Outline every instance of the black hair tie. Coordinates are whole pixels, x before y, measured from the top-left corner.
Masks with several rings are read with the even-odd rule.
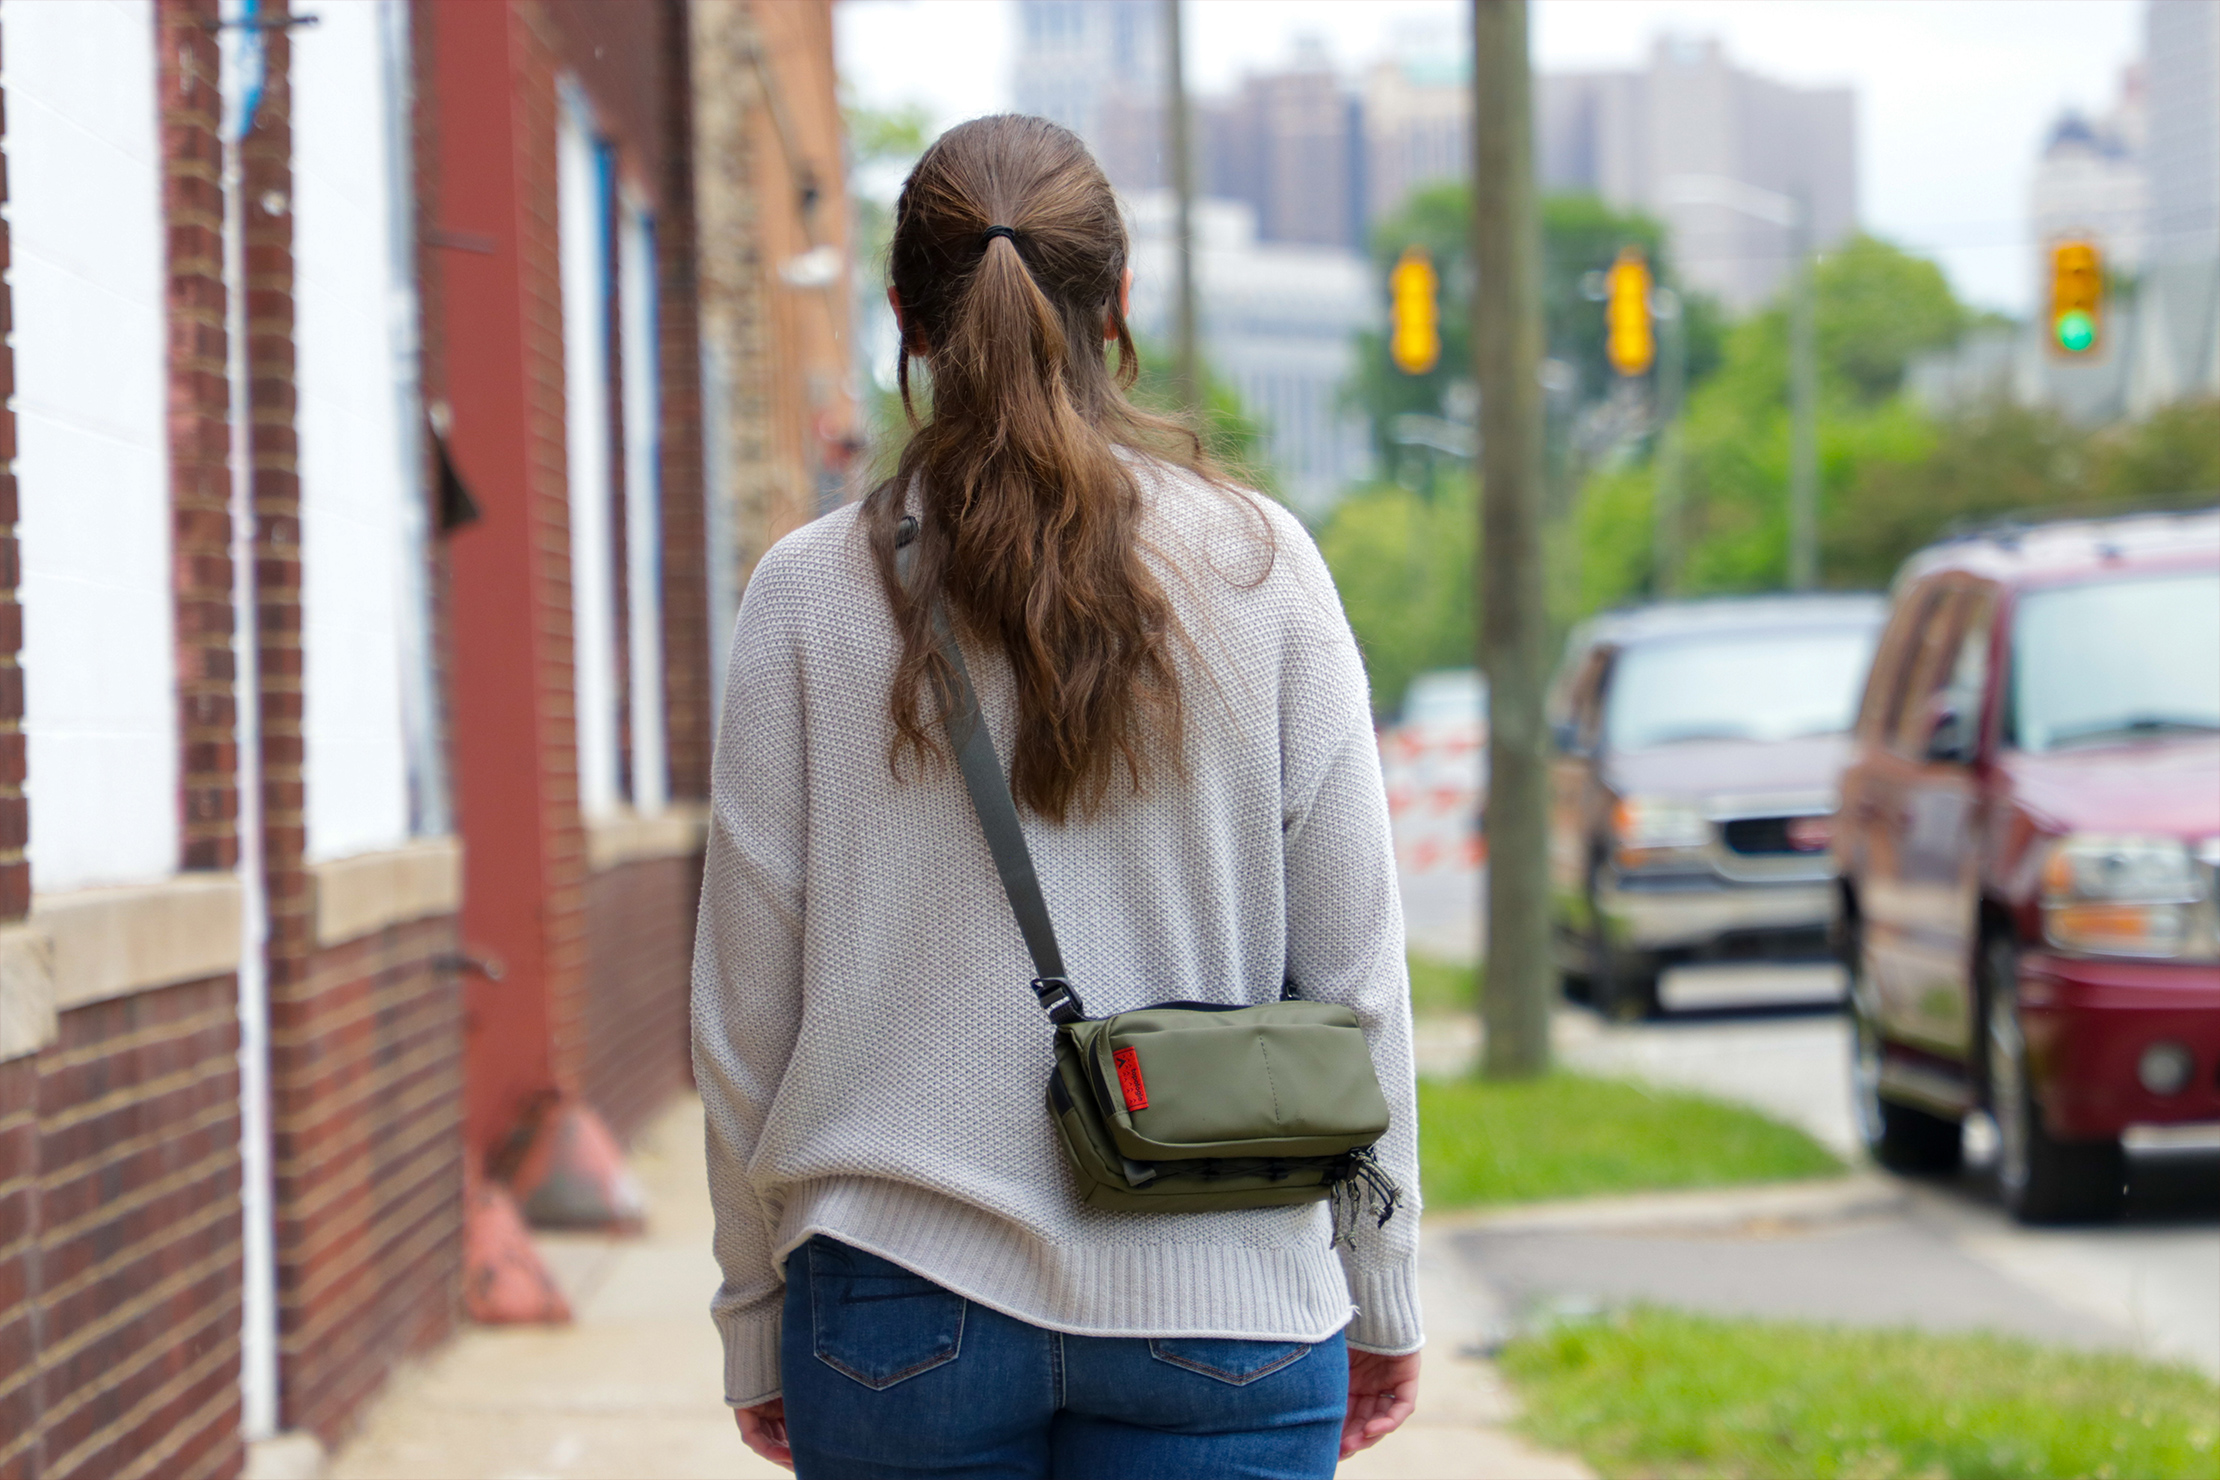
[[[997,237],[1009,238],[1015,248],[1018,243],[1018,236],[1014,229],[1005,225],[991,225],[981,235],[982,251]]]

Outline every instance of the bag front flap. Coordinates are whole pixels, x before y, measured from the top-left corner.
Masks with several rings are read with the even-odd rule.
[[[1389,1116],[1362,1031],[1351,1009],[1335,1004],[1295,1000],[1244,1008],[1220,1009],[1167,1005],[1140,1009],[1071,1028],[1087,1059],[1107,1125],[1125,1155],[1144,1161],[1229,1156],[1333,1156],[1373,1143],[1386,1131]]]

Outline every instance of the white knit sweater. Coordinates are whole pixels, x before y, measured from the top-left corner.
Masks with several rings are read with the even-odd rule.
[[[1045,1103],[1053,1029],[1029,992],[1030,962],[959,777],[948,763],[895,779],[888,699],[899,639],[852,506],[783,538],[757,565],[740,610],[725,688],[693,981],[694,1056],[707,1111],[709,1172],[723,1282],[712,1311],[725,1344],[727,1401],[752,1405],[778,1393],[783,1259],[816,1232],[884,1256],[993,1309],[1070,1334],[1322,1340],[1346,1326],[1356,1347],[1402,1353],[1420,1346],[1414,1092],[1403,928],[1364,671],[1324,563],[1299,523],[1263,503],[1276,549],[1267,575],[1259,512],[1188,476],[1137,463],[1151,504],[1142,533],[1201,661],[1182,665],[1188,720],[1185,781],[1166,778],[1138,797],[1121,784],[1097,816],[1056,827],[1027,812],[1024,827],[1073,984],[1095,1017],[1168,999],[1268,1003],[1289,977],[1307,998],[1349,1004],[1365,1028],[1394,1119],[1378,1153],[1406,1199],[1384,1230],[1363,1219],[1353,1250],[1335,1251],[1324,1205],[1199,1214],[1113,1213],[1082,1207]],[[1015,690],[1006,659],[966,648],[982,707],[1007,764]]]

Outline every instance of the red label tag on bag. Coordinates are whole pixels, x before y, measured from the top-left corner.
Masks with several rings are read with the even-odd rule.
[[[1148,1108],[1148,1099],[1137,1056],[1137,1051],[1130,1047],[1114,1049],[1113,1056],[1126,1106],[1129,1111],[1138,1111]]]

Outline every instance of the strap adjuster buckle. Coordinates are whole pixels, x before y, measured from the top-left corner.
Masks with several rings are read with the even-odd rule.
[[[1067,980],[1059,977],[1036,978],[1031,985],[1041,1005],[1052,1021],[1060,1025],[1083,1021],[1086,1015],[1080,999]]]

